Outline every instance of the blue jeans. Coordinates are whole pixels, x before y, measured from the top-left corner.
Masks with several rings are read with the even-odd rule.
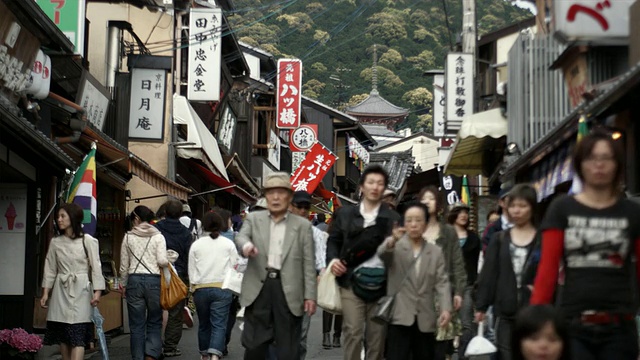
[[[573,320],[570,325],[572,359],[589,360],[607,360],[611,359],[622,360],[638,360],[638,339],[635,321],[627,321],[617,324],[587,325],[582,324],[577,320]]]
[[[230,306],[233,296],[232,292],[218,288],[202,288],[196,290],[193,296],[199,321],[198,338],[199,350],[202,355],[216,355],[222,358],[226,340],[226,330],[228,319]]]
[[[162,322],[162,310],[160,304],[160,276],[148,274],[131,274],[128,279],[126,289],[126,299],[129,318],[129,323],[131,334],[130,339],[131,355],[133,360],[143,360],[146,355],[158,359],[162,353],[162,342],[161,338]]]

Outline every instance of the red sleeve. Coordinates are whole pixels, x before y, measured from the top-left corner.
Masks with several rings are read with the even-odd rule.
[[[563,252],[564,236],[564,230],[554,228],[543,231],[542,236],[542,249],[541,258],[536,277],[532,296],[530,300],[530,304],[548,304],[552,302],[558,279],[559,266]],[[636,247],[636,253],[638,253],[638,247]]]
[[[639,288],[640,286],[640,238],[636,238],[635,242],[635,246],[636,266],[636,280],[638,283]]]

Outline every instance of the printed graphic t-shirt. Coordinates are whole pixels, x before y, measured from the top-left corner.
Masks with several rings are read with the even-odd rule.
[[[587,310],[607,311],[621,313],[636,313],[635,292],[637,287],[634,281],[633,268],[631,258],[635,248],[634,242],[640,234],[639,220],[634,218],[640,214],[640,205],[625,199],[619,201],[612,206],[604,209],[595,209],[585,206],[569,195],[555,200],[550,206],[542,225],[542,230],[555,229],[564,230],[563,258],[565,266],[565,286],[562,298],[562,307],[566,315],[575,316]]]

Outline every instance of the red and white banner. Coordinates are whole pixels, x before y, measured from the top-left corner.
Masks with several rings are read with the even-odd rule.
[[[277,86],[277,128],[284,129],[294,129],[300,127],[301,110],[302,64],[301,60],[295,59],[278,59]]]
[[[300,165],[291,177],[291,181],[294,191],[306,191],[310,194],[314,192],[316,188],[328,171],[330,167],[334,165],[337,159],[337,157],[328,149],[318,142],[316,142],[311,148]]]

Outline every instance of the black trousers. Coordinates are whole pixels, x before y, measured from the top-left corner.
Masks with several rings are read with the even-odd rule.
[[[300,343],[302,328],[302,318],[292,314],[288,307],[280,279],[267,278],[264,283],[261,292],[253,303],[245,309],[245,325],[242,334],[242,343],[245,348],[244,360],[264,360],[270,344],[275,342],[276,352],[278,360],[299,360]]]
[[[420,331],[416,322],[411,326],[389,325],[387,332],[386,355],[386,360],[411,360],[409,359],[431,360],[434,358],[435,340],[435,333],[424,333]]]
[[[230,307],[228,319],[226,331],[226,335],[225,348],[227,347],[231,339],[231,335],[237,319],[237,314],[241,307],[240,308],[239,300],[238,296],[234,295]]]
[[[326,311],[323,311],[323,333],[331,333],[333,323],[333,328],[334,336],[340,337],[342,333],[342,324],[343,320],[342,315],[336,315]]]

